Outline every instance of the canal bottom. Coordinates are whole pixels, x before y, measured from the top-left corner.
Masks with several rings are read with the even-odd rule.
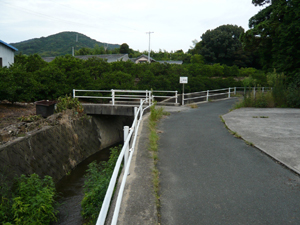
[[[72,170],[70,174],[62,178],[56,185],[56,189],[59,195],[58,201],[60,205],[57,209],[59,212],[57,216],[58,221],[50,224],[55,225],[83,225],[83,219],[81,215],[81,202],[84,196],[83,187],[85,179],[84,175],[86,174],[86,170],[88,169],[88,165],[92,162],[96,160],[97,162],[104,161],[108,161],[110,153],[110,148],[118,145],[121,143],[102,150],[89,157],[78,165],[74,170]]]

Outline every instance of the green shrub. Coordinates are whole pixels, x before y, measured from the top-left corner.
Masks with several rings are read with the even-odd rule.
[[[77,98],[73,98],[70,96],[66,95],[65,97],[60,97],[58,98],[58,102],[56,106],[56,112],[61,112],[68,109],[72,109],[78,112],[79,113],[83,112],[83,107]]]
[[[86,220],[87,224],[95,224],[100,211],[113,171],[117,160],[121,150],[122,146],[110,148],[111,153],[108,162],[103,162],[98,163],[95,161],[89,164],[86,176],[84,187],[84,197],[81,203],[82,209],[82,217]]]
[[[56,221],[57,212],[54,207],[56,203],[54,199],[56,195],[55,186],[53,181],[50,176],[46,176],[42,180],[37,174],[33,174],[28,177],[24,175],[17,179],[15,186],[11,191],[11,193],[6,192],[6,195],[3,191],[1,198],[0,211],[0,220],[5,224],[49,224],[53,221]]]
[[[274,107],[275,105],[273,96],[271,91],[263,92],[259,89],[255,91],[255,95],[254,93],[254,89],[249,91],[245,94],[243,99],[235,104],[234,109],[240,108],[243,107],[250,107],[267,108]]]
[[[296,108],[300,108],[300,89],[294,84],[292,84],[288,87],[286,96],[287,98],[287,102],[288,106]]]

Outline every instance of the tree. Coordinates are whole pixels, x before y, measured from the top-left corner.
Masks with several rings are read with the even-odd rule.
[[[271,71],[275,68],[279,72],[284,72],[288,77],[290,82],[295,81],[299,87],[300,85],[300,71],[299,67],[300,63],[300,55],[299,51],[300,41],[299,37],[300,23],[300,0],[272,0],[274,1],[253,0],[253,4],[258,5],[262,5],[270,2],[271,4],[252,17],[249,21],[249,25],[250,29],[246,33],[242,35],[242,41],[245,49],[257,52],[259,56],[261,64],[265,70]]]
[[[244,51],[242,51],[242,45],[239,39],[240,35],[244,33],[244,29],[235,25],[222,25],[213,30],[207,30],[201,37],[202,41],[195,46],[196,53],[201,54],[205,59],[207,63],[218,63],[225,64],[230,66],[234,65],[241,66],[246,66],[246,60],[241,62],[238,60],[245,57],[247,58]]]
[[[93,55],[93,50],[89,48],[85,47],[82,48],[77,51],[75,51],[75,55]]]
[[[120,47],[120,53],[123,54],[129,54],[130,52],[129,45],[125,43],[123,43]]]

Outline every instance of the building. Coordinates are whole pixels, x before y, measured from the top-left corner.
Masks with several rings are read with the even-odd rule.
[[[0,67],[8,67],[12,64],[14,63],[14,52],[19,50],[1,40],[0,41]]]
[[[147,56],[143,54],[143,55],[140,56],[136,58],[130,58],[131,61],[137,64],[140,63],[144,63],[148,62],[148,56]],[[166,63],[171,64],[178,64],[180,65],[184,62],[182,61],[158,61],[150,57],[150,63],[155,62],[161,63],[162,64]]]
[[[148,62],[148,56],[147,56],[143,54],[143,55],[140,56],[136,58],[130,58],[131,61],[137,64],[140,63],[144,63]],[[154,60],[154,59],[150,57],[150,62],[156,62],[156,60]]]

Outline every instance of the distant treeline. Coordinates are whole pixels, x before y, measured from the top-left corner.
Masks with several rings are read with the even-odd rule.
[[[217,64],[209,65],[204,64],[199,56],[195,55],[191,57],[192,63],[181,65],[171,64],[149,63],[135,64],[130,61],[122,61],[110,63],[98,58],[91,58],[87,60],[78,59],[69,55],[58,57],[50,63],[45,62],[38,54],[28,56],[18,54],[15,58],[15,63],[9,67],[0,68],[0,100],[7,100],[11,102],[23,101],[27,102],[45,99],[52,100],[64,95],[72,93],[72,89],[108,90],[113,89],[144,90],[177,90],[180,92],[182,87],[179,83],[179,76],[188,76],[189,82],[185,87],[186,92],[191,92],[229,87],[248,85],[256,85],[267,86],[267,82],[266,75],[261,71],[251,68],[239,68],[236,66],[230,66]]]

